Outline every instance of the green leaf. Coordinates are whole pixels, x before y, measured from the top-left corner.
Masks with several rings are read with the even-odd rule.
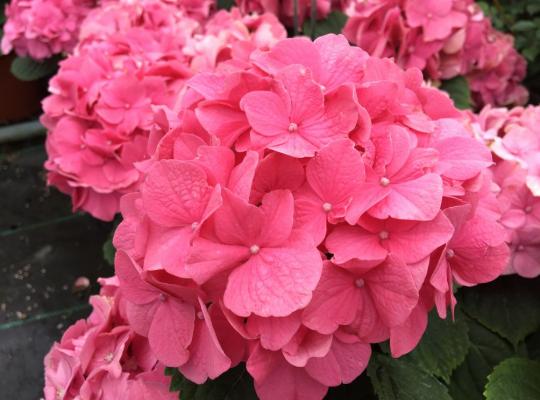
[[[225,10],[229,10],[234,6],[235,2],[234,0],[218,0],[217,2],[217,6],[218,10],[225,9]]]
[[[507,339],[517,348],[520,341],[540,328],[540,278],[534,279],[527,279],[516,276],[508,276],[499,278],[494,282],[469,289],[460,290],[458,303],[460,302],[463,311],[468,315],[474,318],[489,329]]]
[[[531,359],[539,360],[540,362],[540,331],[538,331],[527,337],[527,338],[525,342],[526,344],[528,356]]]
[[[323,20],[319,20],[315,22],[313,32],[311,30],[311,21],[307,20],[304,22],[303,29],[304,34],[314,39],[320,36],[332,33],[339,34],[342,30],[346,23],[348,17],[343,13],[339,11],[333,11]]]
[[[540,362],[518,358],[512,358],[504,361],[495,368],[493,372],[489,375],[487,384],[484,393],[486,400],[536,400],[540,399]]]
[[[514,351],[511,344],[501,337],[488,329],[475,320],[463,316],[464,320],[468,325],[469,351],[464,362],[455,369],[452,375],[449,387],[452,398],[456,399],[479,400],[483,399],[483,390],[486,383],[488,374],[491,373],[492,369],[503,360],[514,355]]]
[[[380,354],[374,354],[368,366],[368,373],[376,393],[380,400],[452,400],[446,387],[441,382],[412,363],[402,360],[396,359]]]
[[[448,383],[453,370],[461,364],[465,359],[469,350],[470,345],[468,335],[468,329],[463,316],[460,314],[454,323],[451,319],[444,320],[440,319],[435,311],[430,313],[428,327],[419,344],[414,351],[402,358],[417,365],[425,371],[442,379]]]
[[[343,384],[336,387],[330,387],[325,399],[338,400],[349,400],[353,399],[370,400],[378,400],[377,396],[375,395],[373,387],[367,374],[363,373],[350,384]]]
[[[526,6],[528,14],[535,14],[539,12],[540,12],[540,3],[536,2],[538,3],[529,4]]]
[[[172,374],[172,378],[170,388],[171,393],[179,391],[181,400],[256,400],[257,398],[253,385],[252,379],[246,370],[244,365],[240,364],[234,368],[229,370],[214,380],[207,380],[204,384],[198,385],[183,377],[177,369],[166,369],[165,374],[167,375]]]
[[[522,32],[534,29],[536,28],[536,24],[534,22],[526,20],[520,20],[513,25],[511,29],[515,32]]]
[[[440,88],[448,93],[450,97],[454,102],[455,106],[460,109],[467,109],[471,108],[472,102],[469,85],[466,79],[462,76],[458,76],[448,80],[442,81]]]
[[[102,247],[103,255],[103,257],[108,264],[112,266],[113,264],[114,266],[114,261],[116,250],[113,245],[112,242],[112,237],[109,237]]]
[[[58,58],[54,57],[43,61],[36,61],[28,57],[16,57],[11,64],[11,73],[17,78],[22,81],[31,81],[40,79],[52,75],[56,72],[58,64]]]

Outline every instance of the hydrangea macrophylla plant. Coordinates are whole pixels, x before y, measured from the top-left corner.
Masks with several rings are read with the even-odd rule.
[[[54,55],[72,51],[77,44],[80,25],[89,12],[98,3],[94,0],[34,0],[30,1],[24,0],[12,0],[10,4],[6,6],[6,22],[3,28],[3,35],[0,48],[5,55],[13,49],[19,56],[28,56],[37,60],[43,60]]]
[[[47,139],[48,159],[45,166],[48,171],[48,182],[71,196],[74,210],[82,209],[103,220],[111,220],[118,211],[120,196],[136,189],[141,180],[141,173],[134,165],[148,159],[160,138],[169,125],[166,113],[159,111],[162,118],[155,122],[154,115],[160,107],[174,108],[185,81],[197,71],[211,70],[223,60],[233,59],[242,63],[255,48],[267,48],[286,35],[285,30],[272,15],[242,17],[238,10],[218,12],[202,23],[188,15],[199,15],[192,8],[178,7],[173,3],[156,0],[107,2],[92,11],[81,27],[80,41],[73,54],[61,63],[59,72],[50,82],[50,95],[43,103],[45,114],[41,119],[49,132]]]
[[[472,131],[478,139],[486,143],[494,154],[496,165],[492,169],[493,181],[498,185],[497,204],[502,215],[501,222],[506,231],[512,252],[512,256],[507,272],[516,273],[525,277],[532,278],[540,275],[540,266],[538,262],[540,225],[540,158],[539,154],[540,148],[539,134],[540,108],[535,106],[529,106],[510,109],[486,107],[477,115],[469,114]]]
[[[473,0],[435,0],[425,1],[403,0],[370,0],[366,1],[353,1],[345,11],[349,17],[343,32],[351,42],[356,44],[372,55],[382,57],[393,57],[399,65],[405,68],[416,67],[424,71],[425,77],[436,81],[449,79],[459,76],[465,76],[469,83],[475,104],[478,108],[485,104],[500,105],[524,104],[528,96],[527,90],[519,83],[524,79],[526,71],[526,62],[514,48],[512,36],[499,32],[492,27],[491,22]]]
[[[142,175],[137,191],[123,196],[120,207],[124,218],[116,231],[113,242],[118,251],[115,268],[126,304],[126,317],[135,333],[147,338],[153,354],[165,365],[176,367],[196,384],[214,378],[243,361],[254,380],[258,396],[264,400],[276,397],[322,399],[329,387],[351,382],[368,366],[371,344],[389,340],[392,355],[396,357],[413,350],[426,328],[428,311],[436,307],[442,317],[455,306],[452,284],[472,285],[496,279],[508,264],[509,250],[500,223],[501,213],[491,206],[496,202],[491,174],[486,171],[493,164],[489,149],[472,137],[446,94],[423,83],[420,69],[403,70],[390,60],[372,57],[358,48],[350,46],[344,36],[325,35],[312,42],[306,38],[283,39],[270,49],[251,51],[245,58],[221,62],[214,71],[201,72],[188,80],[176,109],[167,112],[170,128],[157,143],[152,157],[137,166]]]
[[[145,338],[137,334],[127,322],[126,315],[126,304],[121,293],[118,289],[118,280],[114,278],[102,280],[102,289],[100,295],[93,296],[90,300],[93,310],[87,320],[79,320],[66,331],[59,343],[55,343],[45,358],[45,381],[44,398],[48,400],[86,398],[91,398],[107,400],[154,399],[172,400],[177,397],[168,391],[170,380],[163,373],[164,367],[158,361]]]

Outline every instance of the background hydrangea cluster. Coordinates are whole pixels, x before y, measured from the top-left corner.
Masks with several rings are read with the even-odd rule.
[[[528,91],[519,83],[524,79],[526,71],[526,61],[513,47],[513,37],[494,29],[490,20],[473,0],[456,1],[452,0],[417,1],[411,0],[369,0],[365,1],[352,2],[346,13],[350,16],[343,31],[347,38],[373,55],[384,57],[394,57],[397,63],[405,68],[416,67],[423,70],[428,79],[440,81],[462,76],[467,78],[476,107],[480,107],[486,104],[499,105],[510,105],[523,104],[527,101]]]
[[[89,12],[97,3],[93,0],[42,0],[38,1],[14,0],[6,8],[5,13],[7,20],[3,28],[1,47],[2,52],[6,54],[13,49],[19,56],[29,56],[37,60],[43,60],[53,55],[72,51],[78,41],[78,34],[80,25]]]
[[[540,136],[538,132],[538,125],[540,121],[540,109],[537,105],[510,109],[486,107],[477,115],[471,115],[471,127],[473,132],[491,148],[497,164],[492,168],[493,180],[498,186],[497,196],[499,208],[502,213],[501,221],[507,230],[508,238],[512,251],[512,256],[507,273],[517,273],[523,277],[533,278],[540,275],[540,255],[539,251],[540,235],[540,175],[540,159],[538,155],[540,150]]]
[[[202,23],[191,17],[187,11],[173,4],[158,0],[147,0],[138,2],[125,1],[104,3],[92,11],[81,27],[80,42],[71,55],[61,63],[59,71],[49,84],[51,95],[43,101],[44,114],[40,121],[48,128],[47,147],[49,158],[45,166],[48,171],[48,181],[72,197],[74,210],[82,209],[103,220],[112,220],[119,209],[119,200],[122,195],[136,189],[141,179],[141,173],[133,166],[148,159],[163,133],[161,127],[155,125],[154,116],[157,111],[162,116],[161,125],[168,126],[167,115],[159,108],[166,106],[172,110],[185,81],[196,72],[214,68],[221,61],[233,58],[243,59],[256,47],[266,48],[286,35],[285,30],[273,16],[242,17],[238,12],[220,11]]]

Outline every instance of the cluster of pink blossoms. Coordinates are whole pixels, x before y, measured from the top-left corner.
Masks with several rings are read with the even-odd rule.
[[[501,222],[506,229],[512,253],[507,273],[516,273],[524,277],[533,278],[540,275],[540,107],[529,106],[511,109],[486,107],[477,116],[471,115],[470,121],[472,130],[476,136],[490,147],[495,157],[496,164],[492,169],[494,183],[498,184],[497,195],[499,210],[502,215]]]
[[[137,334],[126,320],[125,301],[119,293],[117,278],[102,280],[103,287],[102,294],[91,297],[90,302],[93,307],[93,313],[85,320],[80,320],[67,330],[59,343],[55,343],[45,358],[45,385],[44,394],[45,400],[97,399],[102,400],[146,400],[150,399],[169,400],[177,399],[177,395],[169,392],[170,380],[164,374],[164,369],[150,349],[147,339]]]
[[[453,283],[469,286],[495,279],[505,270],[509,255],[487,168],[493,164],[488,147],[470,137],[446,93],[424,85],[419,69],[402,70],[390,60],[371,57],[358,47],[351,47],[344,36],[326,35],[314,41],[299,37],[280,41],[270,50],[255,50],[248,59],[222,62],[214,72],[199,73],[188,81],[175,119],[169,118],[170,130],[161,138],[151,159],[142,166],[145,174],[138,191],[124,196],[121,201],[123,220],[113,238],[117,252],[115,267],[130,327],[148,340],[151,351],[162,365],[177,367],[184,376],[197,384],[215,378],[240,362],[245,362],[260,399],[293,398],[300,392],[305,399],[322,399],[329,387],[351,382],[368,366],[372,344],[390,339],[391,352],[396,357],[413,350],[426,328],[428,312],[435,306],[442,318],[454,307]]]
[[[349,40],[375,56],[384,57],[393,57],[399,65],[405,68],[416,67],[424,71],[425,77],[434,80],[443,80],[465,75],[469,83],[475,103],[480,108],[483,104],[499,105],[524,104],[528,97],[528,91],[519,83],[524,79],[526,72],[526,62],[513,47],[513,37],[495,30],[491,23],[474,0],[431,0],[427,1],[407,0],[369,0],[365,1],[353,1],[347,9],[349,18],[343,32]]]
[[[5,12],[7,20],[3,28],[4,32],[0,48],[5,55],[13,49],[20,56],[28,56],[37,60],[41,60],[65,52],[71,52],[78,42],[79,27],[86,16],[96,4],[96,0],[14,0],[7,6]]]
[[[107,2],[93,10],[81,26],[79,43],[73,54],[61,63],[59,73],[50,80],[50,96],[43,101],[44,114],[42,121],[49,131],[46,144],[49,157],[45,165],[49,183],[72,197],[73,208],[87,211],[97,218],[111,220],[118,211],[120,196],[136,189],[142,176],[134,165],[147,159],[152,153],[163,132],[153,117],[161,108],[173,109],[186,79],[198,71],[211,70],[220,62],[231,59],[245,60],[254,48],[267,48],[287,34],[273,15],[242,17],[237,9],[231,12],[221,11],[202,23],[188,15],[199,15],[205,10],[179,8],[176,4],[159,0],[146,0],[134,2],[127,1]],[[162,112],[161,124],[167,124],[166,114]]]
[[[84,20],[93,8],[115,4],[116,0],[14,0],[6,7],[6,20],[1,46],[2,53],[8,54],[13,48],[18,56],[28,56],[38,61],[62,53],[70,53],[75,48],[79,41],[79,31]],[[207,19],[214,6],[214,0],[174,0],[167,3],[182,11],[187,16],[201,22]],[[128,25],[110,26],[102,26],[106,32],[116,31],[131,27],[130,23]],[[126,5],[130,2],[126,2],[122,8],[126,11]],[[123,21],[128,23],[127,16]],[[114,22],[114,18],[108,22]]]

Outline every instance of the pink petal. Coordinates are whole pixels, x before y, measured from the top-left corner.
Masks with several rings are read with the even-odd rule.
[[[244,246],[226,245],[202,238],[196,238],[193,242],[192,250],[186,262],[185,268],[187,273],[193,280],[199,284],[203,284],[215,276],[234,267],[239,265],[249,258],[250,254],[248,248]]]
[[[248,201],[251,193],[256,170],[259,163],[259,156],[256,152],[248,151],[241,163],[236,166],[231,172],[227,186],[229,190],[230,190],[243,200]]]
[[[208,146],[204,145],[199,147],[197,151],[197,156],[194,162],[204,168],[208,177],[208,184],[214,186],[218,184],[222,186],[226,186],[228,182],[230,174],[235,164],[235,155],[232,150],[224,146]]]
[[[279,350],[288,343],[298,330],[301,324],[301,321],[298,313],[294,313],[285,317],[269,317],[263,318],[253,315],[248,319],[247,328],[250,332],[256,333],[260,341],[260,345],[266,349],[274,351]]]
[[[144,266],[146,270],[153,269],[163,269],[173,275],[180,277],[186,277],[184,261],[190,250],[191,239],[193,235],[193,231],[191,227],[185,227],[183,228],[178,228],[164,229],[160,230],[156,229],[151,234],[148,240],[146,250],[146,256],[144,260]]]
[[[359,186],[355,195],[352,200],[352,201],[347,210],[346,221],[350,224],[356,224],[360,217],[373,206],[380,202],[389,195],[391,188],[381,186],[379,182],[366,182]]]
[[[265,195],[262,200],[262,205],[260,208],[264,214],[264,230],[255,243],[260,246],[271,247],[280,246],[290,237],[293,225],[294,205],[294,200],[290,191],[286,190],[276,190]]]
[[[427,312],[423,304],[419,303],[412,311],[405,321],[398,325],[391,328],[390,344],[392,356],[396,358],[408,353],[416,347],[427,327],[428,319]]]
[[[471,138],[454,136],[440,141],[436,143],[435,147],[439,152],[439,159],[436,171],[449,178],[459,180],[466,180],[472,178],[492,164],[492,158],[488,147],[476,140]]]
[[[305,185],[295,193],[294,228],[307,233],[311,236],[315,245],[320,244],[325,238],[327,230],[327,214],[323,208],[323,201],[310,189],[308,185]]]
[[[444,213],[440,212],[432,221],[413,223],[411,228],[407,229],[409,222],[394,220],[388,224],[391,232],[389,238],[383,242],[390,253],[407,263],[413,263],[418,262],[431,254],[436,249],[446,243],[450,240],[454,232],[453,226]],[[400,227],[404,227],[403,231]]]
[[[489,219],[478,215],[466,222],[460,231],[448,246],[456,254],[449,261],[454,277],[460,284],[469,285],[488,282],[496,278],[504,271],[509,259],[509,249],[505,242],[505,232],[501,225]]]
[[[308,361],[312,358],[318,358],[323,357],[329,353],[332,342],[332,335],[325,335],[304,328],[299,330],[289,343],[283,347],[282,352],[285,359],[291,364],[297,367],[305,367]]]
[[[334,255],[334,259],[336,263],[341,264],[354,259],[365,261],[370,261],[381,262],[386,258],[388,251],[380,245],[380,240],[378,236],[359,227],[342,224],[333,230],[327,238],[325,244],[328,250]]]
[[[240,135],[249,129],[249,125],[244,113],[236,107],[224,102],[212,101],[208,102],[203,102],[197,106],[195,113],[202,126],[211,134],[219,138],[222,145],[227,146],[231,146]]]
[[[223,206],[214,213],[215,231],[216,235],[222,243],[234,245],[244,245],[248,247],[254,244],[256,239],[260,237],[264,219],[264,212],[257,207],[248,203],[228,190],[223,190]]]
[[[250,202],[254,204],[259,203],[265,193],[279,189],[286,189],[294,191],[303,185],[305,177],[304,168],[299,160],[277,153],[271,153],[260,162],[255,175]]]
[[[206,307],[199,298],[203,320],[199,319],[196,323],[192,341],[189,349],[190,356],[188,361],[179,367],[180,372],[187,378],[193,382],[199,384],[204,383],[208,378],[212,379],[216,378],[231,367],[231,361],[224,352],[219,342]]]
[[[247,370],[254,379],[256,392],[261,400],[285,399],[290,400],[322,400],[327,392],[327,387],[313,379],[301,368],[297,368],[289,364],[283,357],[280,352],[272,352],[265,350],[259,345],[252,352],[247,362]]]
[[[157,309],[160,305],[159,301],[155,301],[150,303],[140,305],[129,302],[126,303],[126,309],[127,319],[131,327],[134,331],[140,335],[147,337],[153,319]]]
[[[354,283],[355,279],[351,274],[335,266],[329,262],[325,262],[323,268],[321,277],[312,299],[308,306],[303,310],[302,317],[303,324],[307,327],[323,334],[330,334],[337,330],[340,325],[348,325],[354,320],[357,310],[357,305],[360,299],[357,288]]]
[[[432,220],[436,216],[440,209],[441,205],[443,188],[440,176],[436,174],[430,173],[417,179],[400,183],[390,185],[391,189],[387,196],[369,210],[369,214],[379,219],[392,218],[425,221]]]
[[[188,225],[201,219],[209,199],[211,191],[207,183],[207,176],[203,169],[188,162],[173,160],[164,160],[155,164],[149,172],[142,189],[142,195],[145,208],[150,218],[158,224],[171,227]]]
[[[177,367],[185,363],[189,358],[189,352],[187,349],[192,340],[194,327],[195,312],[193,306],[169,297],[157,308],[153,321],[148,334],[149,343],[156,356],[163,364],[173,367]]]
[[[336,141],[325,147],[308,163],[306,170],[306,177],[309,184],[322,200],[334,206],[344,201],[349,201],[359,185],[364,182],[365,176],[364,165],[360,153],[354,147],[354,143],[345,139]]]
[[[402,323],[412,311],[418,302],[419,294],[415,279],[412,272],[407,265],[395,258],[389,257],[385,263],[380,266],[373,269],[364,276],[364,280],[368,282],[367,286],[379,315],[386,326],[391,328]]]
[[[281,41],[274,46],[271,51],[265,53],[261,52],[257,52],[252,55],[252,60],[258,67],[271,74],[275,75],[278,71],[291,64],[300,64],[310,69],[313,76],[318,76],[320,67],[320,57],[319,52],[314,44],[310,40],[303,37],[297,37],[289,40]]]
[[[117,251],[115,258],[115,272],[119,279],[123,289],[124,296],[130,301],[136,304],[144,304],[152,302],[159,296],[159,292],[154,287],[143,281],[140,275],[140,270],[134,261],[123,251]]]
[[[242,109],[245,113],[251,127],[257,134],[270,137],[288,134],[289,118],[288,120],[289,110],[283,99],[274,92],[266,91],[254,91],[245,95],[242,99],[240,105]]]
[[[331,348],[328,354],[321,358],[311,358],[306,365],[305,369],[308,374],[319,382],[327,386],[336,386],[350,383],[360,375],[367,367],[371,354],[371,345],[362,342],[352,343],[345,343],[334,337]]]
[[[512,262],[512,266],[518,275],[528,278],[535,278],[540,275],[540,251],[536,248],[528,248],[523,251],[519,251],[515,253]]]
[[[321,72],[318,81],[325,86],[327,91],[331,91],[343,84],[349,82],[357,82],[363,77],[365,66],[365,62],[368,57],[367,53],[357,47],[351,47],[343,35],[337,35],[329,34],[317,38],[314,43],[320,54],[325,54],[321,59]]]
[[[319,253],[315,248],[305,247],[295,247],[292,243],[292,247],[272,248],[264,248],[256,255],[231,273],[224,296],[224,305],[237,315],[247,317],[252,313],[264,317],[274,316],[279,317],[286,316],[297,310],[305,307],[311,299],[312,293],[316,286],[321,274],[322,263]]]

